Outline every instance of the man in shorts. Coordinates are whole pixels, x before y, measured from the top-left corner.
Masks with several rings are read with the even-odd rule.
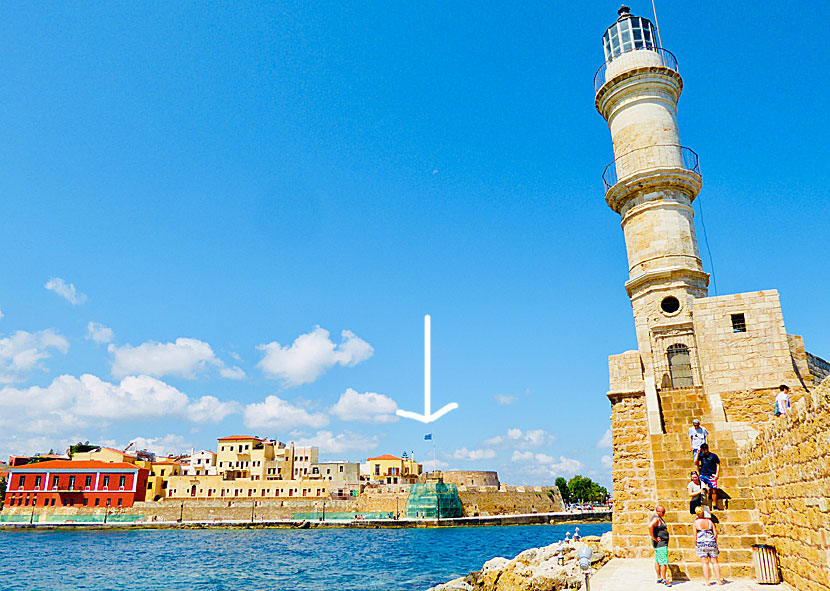
[[[695,417],[692,421],[692,427],[690,427],[688,433],[690,438],[691,444],[693,463],[696,463],[701,444],[708,443],[708,431],[700,425],[700,420]]]
[[[672,584],[667,580],[669,534],[667,526],[664,520],[666,509],[661,504],[655,507],[655,515],[649,523],[649,532],[655,552],[655,568],[658,579],[657,582],[669,586]]]
[[[700,481],[704,483],[709,490],[709,495],[711,499],[710,507],[714,511],[717,500],[717,480],[719,475],[720,461],[719,457],[715,454],[709,451],[709,447],[707,443],[701,445],[696,464],[699,469],[699,473]]]

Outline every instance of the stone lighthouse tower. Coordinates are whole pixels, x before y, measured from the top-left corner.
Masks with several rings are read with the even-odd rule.
[[[657,408],[656,389],[662,387],[692,387],[700,382],[691,312],[693,299],[707,296],[708,276],[702,269],[695,232],[692,205],[702,186],[696,153],[681,144],[676,116],[678,100],[683,86],[674,55],[659,46],[653,25],[648,19],[631,15],[625,5],[619,11],[619,18],[606,31],[602,38],[606,61],[595,76],[596,108],[608,123],[613,141],[614,159],[603,173],[606,203],[621,216],[628,258],[629,278],[625,285],[632,305],[647,397],[651,399],[650,410]]]

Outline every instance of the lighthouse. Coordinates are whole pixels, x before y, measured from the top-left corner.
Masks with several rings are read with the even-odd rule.
[[[648,391],[661,387],[692,387],[700,384],[691,313],[695,299],[706,297],[709,278],[702,266],[695,232],[693,202],[700,192],[702,183],[697,154],[681,143],[677,120],[677,105],[683,86],[675,55],[660,46],[654,26],[649,19],[632,15],[625,5],[619,9],[619,17],[602,35],[605,61],[595,75],[595,107],[609,124],[615,158],[605,169],[603,175],[606,202],[621,218],[628,259],[629,278],[625,285],[633,309],[638,345]]]

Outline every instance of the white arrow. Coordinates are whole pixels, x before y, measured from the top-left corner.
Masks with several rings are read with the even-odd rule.
[[[425,333],[424,360],[424,370],[425,374],[424,391],[424,414],[401,410],[397,410],[396,414],[401,417],[413,419],[425,423],[430,423],[459,406],[454,402],[447,404],[435,413],[431,413],[431,373],[430,360],[431,356],[430,339],[430,315],[425,315],[424,329]]]

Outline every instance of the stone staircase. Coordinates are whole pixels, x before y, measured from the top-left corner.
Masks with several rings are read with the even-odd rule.
[[[677,579],[702,577],[702,567],[695,551],[695,540],[692,528],[694,516],[689,513],[689,502],[686,488],[691,470],[696,470],[692,462],[688,431],[692,419],[697,417],[709,432],[709,449],[718,455],[721,461],[718,501],[714,514],[717,524],[721,571],[724,577],[748,577],[754,574],[751,559],[751,545],[763,542],[760,518],[738,451],[732,432],[726,424],[716,419],[702,388],[662,390],[659,394],[665,434],[651,436],[658,501],[666,507],[665,519],[671,535],[669,553],[673,577]]]

